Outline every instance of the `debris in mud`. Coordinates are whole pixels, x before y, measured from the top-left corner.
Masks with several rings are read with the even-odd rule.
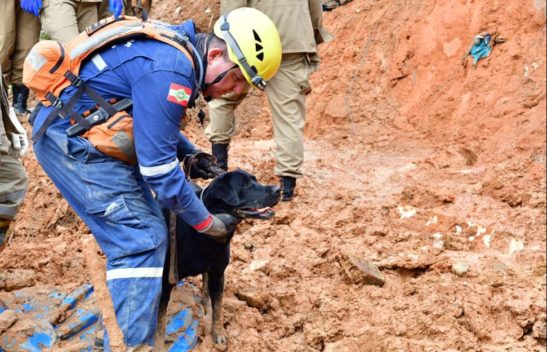
[[[269,297],[259,292],[253,291],[240,291],[235,293],[236,297],[240,300],[245,302],[249,306],[257,309],[262,312],[267,311],[270,307]]]
[[[462,59],[462,64],[465,68],[468,65],[466,60],[467,56],[473,56],[473,61],[472,65],[475,69],[478,61],[489,56],[493,49],[496,44],[500,44],[505,42],[508,40],[505,38],[499,37],[497,33],[490,34],[489,32],[483,32],[478,34],[474,37],[472,45]]]
[[[537,339],[542,340],[544,344],[547,337],[547,331],[546,316],[544,313],[534,324],[532,328],[532,336]]]
[[[35,274],[34,270],[26,269],[19,269],[15,270],[9,271],[4,271],[0,273],[0,290],[10,291],[34,285],[34,280]]]
[[[355,284],[359,284],[383,286],[385,282],[385,280],[382,274],[379,270],[377,266],[369,262],[351,255],[342,255],[340,259],[340,263],[345,274],[348,279]]]
[[[0,315],[0,334],[4,333],[7,330],[15,323],[18,318],[16,312],[12,310],[4,310]]]
[[[452,272],[458,276],[462,277],[463,276],[468,272],[469,268],[469,264],[461,262],[457,262],[452,265]]]

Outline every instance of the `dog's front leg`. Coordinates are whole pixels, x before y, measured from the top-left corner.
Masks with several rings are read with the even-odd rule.
[[[223,318],[222,305],[224,285],[224,270],[213,270],[208,273],[207,278],[208,276],[207,284],[212,306],[212,338],[217,348],[224,350],[228,347],[228,340],[226,332],[223,325]]]
[[[203,273],[202,276],[202,291],[201,289],[202,297],[202,303],[205,313],[205,315],[207,315],[211,312],[212,308],[211,305],[211,301],[209,293],[208,278],[209,277],[207,273]]]

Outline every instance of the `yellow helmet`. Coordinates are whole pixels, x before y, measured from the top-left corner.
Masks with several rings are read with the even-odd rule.
[[[265,14],[260,11],[253,8],[243,7],[225,13],[215,22],[214,31],[215,35],[225,41],[227,45],[230,60],[239,66],[247,81],[260,89],[264,89],[266,85],[266,81],[273,77],[280,65],[282,49],[279,34],[275,25]]]

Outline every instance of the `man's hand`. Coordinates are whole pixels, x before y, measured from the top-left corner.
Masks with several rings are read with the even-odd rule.
[[[109,2],[109,11],[117,18],[121,15],[123,8],[123,0],[108,0]]]
[[[184,161],[184,168],[185,172],[189,172],[189,176],[193,178],[211,179],[225,172],[217,165],[216,158],[212,155],[199,150],[196,153],[187,155]]]
[[[40,10],[42,7],[42,0],[20,0],[20,5],[23,10],[38,17],[40,16]]]
[[[199,232],[207,235],[211,237],[218,242],[222,243],[226,243],[227,239],[226,236],[234,231],[237,225],[238,219],[230,214],[222,213],[221,214],[211,215],[211,219],[208,225],[202,229],[195,229]]]

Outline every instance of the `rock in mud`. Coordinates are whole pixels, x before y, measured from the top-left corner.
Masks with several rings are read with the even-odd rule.
[[[543,340],[543,341],[547,340],[547,327],[546,320],[545,316],[543,316],[537,320],[534,324],[532,330],[532,336],[537,339],[539,340]]]
[[[236,297],[240,300],[246,302],[248,306],[255,308],[261,311],[265,311],[269,309],[270,305],[269,298],[265,295],[255,291],[255,292],[250,291],[246,292],[241,291],[235,293]]]
[[[34,270],[26,269],[19,269],[17,270],[0,272],[0,289],[7,291],[11,291],[26,287],[32,286],[34,284],[34,280],[35,274]]]
[[[457,262],[452,265],[452,272],[458,276],[462,277],[463,276],[467,273],[469,269],[469,265],[467,263],[461,262]]]
[[[15,311],[11,310],[6,310],[1,313],[0,314],[0,334],[1,334],[7,330],[14,324],[17,319],[17,315]]]
[[[340,259],[340,263],[345,274],[349,280],[355,284],[360,284],[382,286],[385,284],[385,280],[382,274],[379,270],[377,266],[365,260],[349,255],[345,255],[343,254]]]

